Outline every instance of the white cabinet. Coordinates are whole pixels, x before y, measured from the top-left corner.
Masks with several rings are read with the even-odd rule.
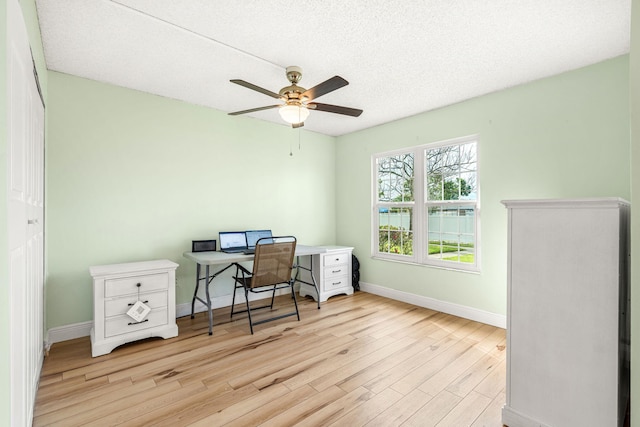
[[[615,198],[604,199],[504,201],[509,216],[508,260],[507,367],[507,396],[501,420],[508,426],[589,427],[622,426],[629,394],[629,204],[623,200]]]
[[[90,267],[90,273],[93,278],[94,308],[94,326],[91,331],[92,357],[109,353],[116,347],[125,343],[154,336],[166,338],[178,336],[175,312],[175,270],[179,265],[167,259],[142,262],[96,266]],[[126,313],[139,301],[151,310],[143,318],[136,320]]]
[[[318,286],[320,293],[319,302],[325,302],[329,297],[340,294],[345,294],[349,295],[353,294],[352,279],[352,247],[334,246],[323,246],[326,250],[326,252],[312,256],[312,271]],[[301,283],[299,294],[302,297],[309,295],[318,301],[315,288],[305,283]]]

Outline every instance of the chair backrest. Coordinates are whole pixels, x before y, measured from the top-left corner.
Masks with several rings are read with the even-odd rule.
[[[254,288],[282,283],[286,283],[290,281],[292,272],[296,243],[295,237],[291,236],[278,236],[270,238],[259,239],[256,245],[251,284],[251,288]]]

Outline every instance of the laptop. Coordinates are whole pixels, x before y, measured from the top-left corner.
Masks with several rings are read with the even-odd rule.
[[[219,232],[220,251],[227,253],[240,253],[247,250],[247,244],[245,232],[236,232]]]
[[[246,250],[243,251],[244,254],[255,254],[255,247],[258,240],[262,238],[268,238],[272,237],[272,230],[249,230],[245,231],[247,246]]]

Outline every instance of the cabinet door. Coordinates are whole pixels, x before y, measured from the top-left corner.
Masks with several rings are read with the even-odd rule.
[[[512,209],[511,214],[509,314],[509,406],[524,415],[548,425],[559,426],[597,426],[614,425],[617,418],[618,338],[618,299],[619,213],[617,209]]]
[[[11,416],[9,425],[30,425],[44,351],[43,345],[44,283],[43,267],[44,263],[44,190],[44,109],[35,80],[27,33],[19,3],[15,0],[8,0],[7,5],[7,43],[8,113],[7,204],[8,208],[9,298],[10,340],[9,345],[11,380]]]

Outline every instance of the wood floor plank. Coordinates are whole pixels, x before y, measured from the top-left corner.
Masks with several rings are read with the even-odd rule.
[[[183,399],[165,407],[158,411],[154,411],[121,424],[123,426],[133,427],[150,425],[157,426],[185,426],[200,420],[236,403],[248,398],[259,392],[251,385],[235,390],[222,384],[214,388],[208,388],[204,391],[193,394],[190,399]]]
[[[372,384],[385,373],[395,372],[402,363],[423,351],[425,347],[429,347],[432,342],[428,339],[417,341],[395,353],[392,354],[386,358],[342,379],[336,383],[339,387],[348,392],[352,391],[357,388],[366,384]]]
[[[487,377],[474,388],[474,390],[490,398],[494,397],[499,393],[505,390],[506,384],[506,361],[502,360],[498,365]]]
[[[261,357],[260,359],[263,363],[253,366],[245,364],[243,370],[228,380],[229,384],[236,388],[254,382],[257,387],[262,388],[271,384],[284,381],[283,373],[288,369],[299,370],[296,367],[308,366],[306,362],[310,364],[314,363],[318,360],[322,359],[322,354],[318,354],[318,348],[322,348],[326,353],[337,347],[342,347],[355,340],[350,336],[340,337],[328,337],[314,337],[314,345],[303,346],[302,343],[295,343],[288,347],[282,347],[283,351],[288,353],[279,358],[269,358]],[[270,379],[274,379],[272,383],[268,383]]]
[[[261,425],[274,417],[278,416],[288,410],[297,403],[310,399],[316,399],[319,393],[310,386],[303,386],[271,401],[249,412],[243,414],[239,414],[238,418],[226,424],[225,427],[241,427]],[[214,424],[204,424],[210,426]]]
[[[335,425],[340,426],[414,426],[455,425],[459,427],[499,426],[506,382],[505,357],[506,334],[504,330],[409,304],[362,292],[349,296],[337,296],[322,304],[321,310],[311,298],[299,299],[301,320],[291,317],[256,326],[254,335],[250,334],[246,317],[236,316],[231,320],[229,307],[214,310],[214,335],[208,336],[208,317],[202,313],[177,319],[179,336],[171,339],[148,339],[124,345],[103,356],[92,358],[89,337],[54,344],[44,362],[34,413],[33,426],[56,425],[186,426],[191,425],[262,426],[266,427]],[[291,309],[291,297],[276,297],[275,313]]]
[[[364,425],[367,427],[389,427],[400,426],[412,416],[428,402],[433,398],[433,397],[417,389],[415,389],[398,401]]]
[[[443,391],[431,399],[410,417],[406,422],[401,425],[404,427],[431,427],[435,426],[456,407],[463,400],[459,397],[446,391]],[[458,427],[464,426],[464,424],[460,424]]]
[[[372,398],[375,394],[364,388],[359,388],[337,399],[296,423],[297,427],[307,427],[327,426],[335,422],[350,411],[356,411],[360,405]]]
[[[383,347],[376,350],[372,351],[365,355],[345,364],[334,370],[323,375],[309,383],[313,387],[317,390],[321,391],[340,382],[345,378],[355,374],[382,360],[386,360],[391,355],[402,350],[408,346],[410,346],[416,342],[413,338],[404,338],[397,341],[394,341]]]
[[[476,392],[472,392],[468,395],[435,426],[438,427],[451,427],[468,426],[474,423],[480,414],[488,407],[492,400]]]
[[[104,409],[112,406],[114,402],[119,402],[115,405],[122,405],[119,401],[140,395],[142,392],[155,389],[155,383],[149,381],[143,383],[133,384],[129,387],[125,388],[119,388],[116,392],[103,395],[96,399],[81,402],[82,412],[78,413],[78,407],[68,405],[59,410],[47,413],[37,417],[33,420],[35,425],[58,426],[81,426],[106,416],[109,412]]]
[[[487,407],[473,423],[470,427],[491,427],[496,426],[496,420],[501,420],[502,409],[505,403],[506,399],[505,393],[499,393],[491,402]],[[498,426],[501,426],[499,422]]]
[[[98,421],[110,425],[122,425],[137,419],[145,415],[161,410],[167,406],[176,402],[188,399],[195,394],[205,391],[206,387],[201,383],[192,383],[185,387],[179,387],[179,383],[174,383],[158,387],[153,394],[149,393],[144,395],[133,401],[128,401],[127,405],[122,407],[119,405],[114,408],[114,411],[103,417]]]
[[[460,374],[464,372],[476,363],[479,359],[485,355],[483,352],[473,347],[471,347],[457,358],[449,362],[445,362],[445,366],[441,366],[437,372],[419,386],[419,389],[429,394],[434,395],[438,394],[459,377]]]
[[[400,393],[398,393],[391,389],[387,389],[382,392],[373,396],[358,406],[350,410],[344,415],[331,424],[329,425],[334,427],[345,426],[360,426],[364,425],[403,397]]]
[[[284,396],[288,395],[290,390],[285,386],[281,384],[274,384],[274,385],[234,404],[228,406],[191,424],[190,425],[194,427],[209,427],[215,425],[225,425],[235,420],[243,414],[247,414],[265,407],[270,406],[273,401]]]
[[[348,394],[339,388],[334,386],[316,394],[312,397],[301,401],[291,400],[292,407],[260,424],[260,427],[270,427],[297,426],[309,417],[321,410],[325,407]],[[310,386],[303,386],[295,391],[305,388],[312,389]]]
[[[464,397],[472,391],[476,387],[492,372],[501,364],[499,360],[487,354],[485,354],[479,358],[476,362],[447,385],[446,390],[457,395],[457,396]]]

